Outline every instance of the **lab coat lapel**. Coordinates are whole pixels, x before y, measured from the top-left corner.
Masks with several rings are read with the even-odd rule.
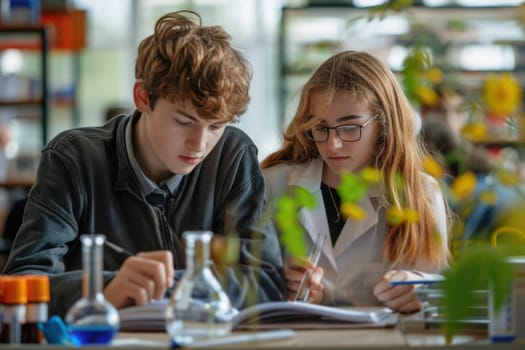
[[[330,236],[329,228],[326,215],[320,184],[322,180],[322,173],[323,167],[322,160],[318,158],[310,162],[294,166],[290,175],[289,186],[300,186],[305,188],[311,192],[315,197],[317,205],[313,210],[302,208],[299,212],[299,219],[306,231],[311,245],[314,241],[319,233],[323,233]],[[330,239],[327,239],[323,247],[323,257],[327,260],[334,271],[337,271],[336,263],[333,248]]]
[[[346,222],[334,248],[335,257],[345,253],[348,247],[357,239],[378,223],[378,218],[379,188],[371,187],[368,192],[368,195],[360,201],[359,206],[366,212],[365,220],[357,221],[350,218],[346,220]]]

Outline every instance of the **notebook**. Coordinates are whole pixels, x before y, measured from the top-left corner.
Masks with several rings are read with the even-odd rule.
[[[237,313],[232,320],[232,330],[259,329],[276,329],[280,328],[301,329],[342,328],[362,328],[395,326],[397,319],[397,314],[390,309],[382,307],[336,307],[299,302],[278,301],[258,304],[244,309]],[[165,311],[168,305],[168,299],[153,301],[147,305],[130,307],[119,310],[121,325],[120,331],[165,331]]]
[[[341,328],[358,328],[381,327],[392,326],[396,324],[397,316],[392,310],[384,307],[337,307],[300,302],[288,302],[270,302],[254,305],[242,310],[233,318],[232,329],[275,329],[279,328],[302,329]]]

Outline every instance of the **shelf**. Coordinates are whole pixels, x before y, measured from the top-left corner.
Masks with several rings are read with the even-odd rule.
[[[46,26],[38,25],[0,25],[0,32],[21,33],[25,33],[40,32],[44,30]]]
[[[5,188],[9,189],[18,188],[31,188],[34,183],[34,179],[32,178],[26,178],[28,179],[24,179],[10,180],[0,181],[0,188]]]
[[[26,35],[32,33],[42,33],[44,30],[49,36],[47,40],[49,48],[53,50],[58,50],[71,52],[83,49],[86,45],[87,14],[85,10],[72,9],[67,11],[53,12],[44,12],[41,16],[41,25],[10,25],[4,26],[0,25],[0,32]],[[4,50],[12,48],[23,50],[41,50],[41,40],[34,41],[28,40],[10,40],[0,40],[0,50]]]
[[[21,43],[17,41],[13,41],[9,42],[0,42],[0,51],[4,51],[10,49],[16,49],[26,51],[40,51],[41,49],[41,45],[37,44],[29,43]]]
[[[9,49],[17,49],[27,51],[40,51],[43,49],[42,45],[45,44],[42,39],[42,38],[46,37],[46,43],[47,41],[47,30],[46,26],[0,26],[0,34],[4,35],[9,34],[9,37],[5,38],[0,38],[0,52]],[[29,34],[34,34],[36,38],[31,38]]]
[[[466,87],[474,92],[478,91],[483,77],[490,73],[500,73],[504,71],[511,71],[525,84],[525,46],[525,33],[518,17],[519,7],[444,7],[428,8],[420,5],[412,7],[402,12],[388,12],[383,19],[369,19],[370,11],[365,8],[359,8],[337,1],[332,3],[320,1],[316,4],[296,7],[283,7],[279,29],[279,52],[280,78],[278,95],[281,121],[280,125],[286,125],[293,112],[297,100],[294,96],[296,92],[324,60],[336,53],[345,50],[367,51],[388,64],[396,74],[400,71],[405,54],[419,37],[428,31],[437,43],[436,56],[454,67],[454,74]],[[507,54],[507,48],[511,46],[514,59],[514,68],[502,67],[509,61],[502,60],[502,66],[495,68],[489,65],[475,69],[471,69],[463,63],[463,56],[471,44],[478,45],[493,45],[499,49],[490,51],[500,55]],[[456,26],[460,21],[464,26],[461,31]],[[490,64],[495,60],[486,58]]]
[[[524,146],[525,144],[524,140],[521,140],[515,137],[508,138],[504,138],[503,137],[499,138],[489,138],[485,140],[480,140],[472,141],[474,144],[486,147],[498,147],[496,148],[505,147],[511,147]]]
[[[12,199],[20,192],[26,193],[33,185],[37,170],[41,151],[50,138],[65,129],[80,125],[77,101],[78,84],[79,80],[80,53],[86,43],[86,11],[73,10],[62,12],[42,14],[41,24],[36,26],[0,26],[0,58],[4,58],[11,53],[6,51],[12,49],[19,50],[12,53],[12,61],[20,64],[0,77],[0,118],[1,126],[9,134],[10,150],[16,150],[16,154],[10,154],[9,159],[3,159],[8,179],[0,182],[0,189]]]
[[[12,45],[9,48],[21,49],[27,47],[33,47],[27,45],[30,43],[39,49],[40,61],[39,70],[40,68],[39,85],[40,97],[36,98],[8,100],[0,100],[0,107],[14,107],[35,106],[41,108],[41,141],[42,147],[47,142],[48,134],[49,103],[48,98],[48,56],[49,48],[48,27],[40,25],[38,26],[17,26],[0,26],[0,48],[7,48],[7,45]],[[28,39],[35,33],[36,38]]]
[[[31,106],[35,105],[38,106],[42,105],[43,101],[42,99],[30,99],[28,100],[4,100],[0,101],[0,107],[24,106]]]

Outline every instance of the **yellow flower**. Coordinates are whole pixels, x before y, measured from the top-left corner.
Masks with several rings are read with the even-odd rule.
[[[410,208],[406,208],[403,210],[404,214],[404,218],[407,223],[415,223],[419,221],[419,213],[414,210]]]
[[[404,222],[409,223],[415,223],[419,221],[419,215],[414,209],[409,208],[390,207],[386,214],[386,219],[389,224],[395,226],[400,224]]]
[[[443,175],[444,171],[440,164],[431,157],[429,156],[428,156],[423,159],[423,167],[424,169],[427,173],[435,178],[439,178]]]
[[[386,217],[387,222],[391,225],[395,226],[400,224],[405,220],[404,213],[403,209],[402,209],[398,207],[394,207],[392,206],[387,210]]]
[[[485,204],[490,205],[492,205],[496,203],[498,198],[497,193],[491,190],[485,190],[480,193],[480,201]]]
[[[364,181],[370,184],[377,183],[381,181],[382,177],[382,173],[377,169],[369,167],[365,167],[361,172],[361,176]]]
[[[451,185],[451,189],[454,195],[460,200],[464,199],[474,192],[477,182],[475,174],[469,171],[464,173],[460,175],[453,181]]]
[[[512,74],[506,73],[501,75],[489,74],[484,81],[482,87],[482,99],[490,115],[496,116],[504,118],[507,117],[516,111],[521,101],[521,88],[519,83]]]
[[[344,216],[348,218],[351,218],[357,221],[361,221],[365,219],[366,217],[366,213],[362,208],[357,205],[353,203],[348,202],[344,202],[341,206],[341,211]]]
[[[467,140],[474,141],[472,142],[478,141],[482,141],[486,139],[487,137],[487,128],[485,124],[481,122],[472,122],[474,123],[469,123],[463,126],[461,130],[461,132]]]
[[[425,74],[429,81],[430,81],[434,84],[440,83],[443,79],[443,73],[440,68],[435,67],[431,67],[433,68],[428,69]]]
[[[500,170],[496,172],[496,174],[498,179],[501,183],[502,184],[506,186],[515,186],[520,184],[521,180],[520,175],[512,172],[503,170]]]
[[[439,102],[439,97],[435,90],[431,88],[426,86],[421,85],[417,87],[416,86],[415,93],[418,99],[423,105],[430,106],[432,107],[437,105]]]

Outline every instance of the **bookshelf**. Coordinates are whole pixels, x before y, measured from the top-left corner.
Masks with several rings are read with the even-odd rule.
[[[291,118],[299,97],[298,92],[317,66],[331,55],[343,50],[360,50],[370,52],[384,61],[397,73],[402,68],[402,57],[413,44],[422,27],[435,35],[442,45],[436,55],[445,60],[459,77],[464,85],[476,93],[484,76],[491,72],[511,71],[525,84],[525,64],[523,53],[525,49],[525,33],[519,16],[519,8],[512,6],[486,7],[469,7],[455,6],[429,7],[418,4],[400,13],[388,12],[384,18],[375,17],[370,20],[370,9],[356,7],[345,1],[313,1],[306,5],[294,6],[286,6],[282,8],[279,30],[279,100],[281,122],[284,126]],[[510,58],[507,67],[479,67],[475,64],[490,63],[490,59],[479,54],[469,68],[463,60],[469,48],[478,48],[484,45],[490,46],[494,54],[508,54]]]

